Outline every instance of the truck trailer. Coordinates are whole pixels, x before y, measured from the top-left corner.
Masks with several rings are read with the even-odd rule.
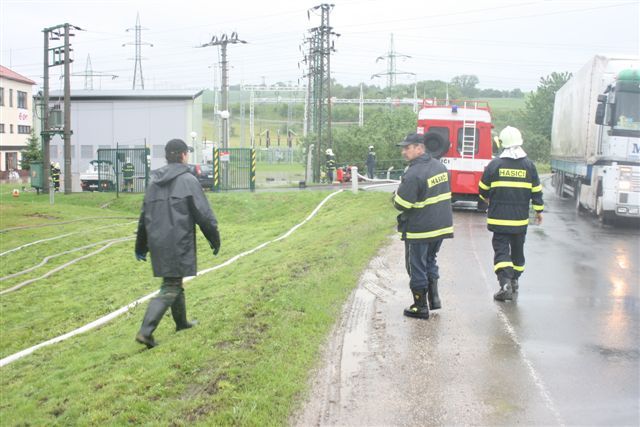
[[[640,218],[640,59],[599,56],[593,58],[569,79],[555,94],[551,140],[551,167],[553,174],[552,181],[557,195],[574,197],[577,210],[586,209],[596,214],[602,222],[615,222],[616,218],[627,217]]]

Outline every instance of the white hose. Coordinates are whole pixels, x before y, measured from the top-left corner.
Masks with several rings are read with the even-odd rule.
[[[154,297],[160,291],[157,290],[123,307],[81,327],[59,336],[43,342],[8,356],[0,359],[0,368],[32,353],[37,349],[57,343],[105,324],[140,304]],[[239,254],[221,264],[201,271],[196,274],[199,276],[208,273],[228,265],[245,256],[255,252],[265,247],[271,243],[287,238],[296,230],[311,219],[328,200],[344,190],[338,190],[324,198],[307,218],[293,227],[280,237],[267,242],[263,243],[252,249]],[[188,277],[184,281],[192,280],[195,277]]]
[[[67,237],[71,235],[82,233],[86,233],[86,231],[77,231],[75,232],[67,233],[62,235],[56,236],[49,238],[43,239],[28,243],[1,253],[0,252],[0,257],[5,255],[25,248],[30,246],[49,241],[56,240],[62,238]],[[91,232],[106,228],[111,228],[116,227],[133,224],[138,222],[136,221],[130,222],[93,228]]]
[[[8,280],[9,279],[25,274],[38,268],[45,264],[50,260],[57,257],[67,254],[75,252],[95,246],[115,241],[119,241],[124,238],[113,238],[94,243],[81,247],[74,248],[63,252],[45,257],[40,263],[36,265],[26,269],[19,272],[13,273],[7,276],[0,277],[0,281]]]
[[[119,239],[107,244],[101,248],[95,251],[70,261],[58,267],[53,269],[41,276],[33,279],[28,280],[10,288],[0,291],[0,295],[12,292],[30,284],[41,279],[48,277],[53,274],[73,264],[82,260],[90,257],[103,251],[114,244],[123,242],[128,241],[134,240],[136,238],[131,237],[127,238]]]

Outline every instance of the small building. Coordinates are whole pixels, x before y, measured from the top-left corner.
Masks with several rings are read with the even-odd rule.
[[[3,178],[7,171],[20,169],[21,152],[27,146],[33,125],[32,88],[36,83],[30,79],[19,74],[0,64],[0,171]]]
[[[88,167],[91,160],[97,159],[97,150],[107,148],[150,148],[150,169],[159,168],[165,164],[164,146],[168,140],[175,138],[183,139],[188,145],[200,143],[192,139],[192,132],[202,137],[202,91],[188,90],[123,90],[119,91],[93,90],[71,90],[71,162],[73,191],[80,191],[79,177]],[[50,145],[50,160],[55,163],[59,163],[64,174],[64,146],[61,134],[52,137]],[[64,107],[64,96],[62,91],[52,91],[49,96],[50,109],[61,111]],[[50,127],[62,125],[58,121],[50,119]],[[40,133],[40,122],[37,127]]]

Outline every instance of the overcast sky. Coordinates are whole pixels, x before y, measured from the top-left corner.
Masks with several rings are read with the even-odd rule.
[[[533,90],[540,78],[556,71],[576,71],[595,54],[640,55],[640,0],[441,0],[335,0],[329,23],[340,36],[335,42],[336,51],[331,58],[332,77],[342,84],[374,83],[385,86],[385,78],[371,79],[372,74],[386,71],[387,64],[375,58],[388,54],[390,34],[394,34],[395,52],[412,57],[397,62],[397,71],[415,72],[418,80],[449,80],[456,75],[471,74],[478,76],[480,88]],[[307,30],[320,24],[320,17],[312,12],[309,20],[306,11],[321,2],[305,0],[183,0],[179,1],[157,0],[68,0],[0,0],[0,63],[42,84],[43,38],[42,29],[67,22],[83,29],[73,39],[72,88],[84,89],[87,58],[90,54],[93,74],[114,74],[119,78],[93,77],[93,89],[129,89],[132,85],[134,66],[134,46],[125,44],[134,42],[134,31],[125,31],[136,26],[136,13],[140,14],[143,41],[154,45],[142,47],[142,68],[146,89],[199,89],[213,86],[213,65],[218,62],[218,47],[195,48],[215,36],[235,31],[248,45],[229,45],[230,83],[254,84],[283,82],[304,83],[298,64],[303,57],[299,47]],[[61,66],[51,68],[52,90],[62,89]],[[414,76],[397,75],[397,83],[412,83]]]

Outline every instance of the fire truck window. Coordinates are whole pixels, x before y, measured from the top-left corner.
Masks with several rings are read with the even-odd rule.
[[[457,150],[460,154],[462,151],[462,134],[463,128],[459,128],[458,130],[457,141]],[[479,129],[477,128],[475,129],[474,146],[474,154],[478,154],[479,150],[479,146],[478,142],[479,138]],[[465,131],[467,136],[469,136],[469,137],[473,135],[474,130],[470,128],[466,128]]]
[[[450,141],[449,134],[449,128],[447,127],[437,127],[433,126],[435,127],[430,127],[427,132],[433,132],[442,136],[445,141]]]

